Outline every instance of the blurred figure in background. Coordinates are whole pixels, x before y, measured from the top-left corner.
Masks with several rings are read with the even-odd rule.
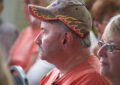
[[[100,40],[103,33],[106,25],[110,19],[111,17],[115,16],[115,15],[120,13],[120,2],[119,4],[118,0],[95,0],[97,1],[93,4],[92,9],[93,24],[94,27],[97,33],[98,40]],[[97,45],[97,41],[95,46],[95,43],[92,50],[92,53],[97,56],[97,48],[98,50]]]
[[[28,26],[22,30],[22,31],[17,39],[15,43],[10,50],[10,56],[8,61],[8,65],[10,66],[15,65],[19,65],[23,68],[25,72],[27,72],[30,66],[36,59],[38,55],[37,48],[37,47],[34,43],[34,39],[40,31],[38,28],[39,28],[39,27],[36,22],[33,22],[33,24],[29,17],[29,15],[27,9],[27,4],[30,3],[29,0],[23,0],[23,5],[22,3],[23,11],[24,13],[27,20],[28,20],[29,26]]]
[[[86,8],[91,11],[91,9],[93,5],[96,0],[86,0]]]
[[[4,8],[3,4],[3,0],[0,0],[0,48],[1,56],[2,56],[4,61],[7,62],[9,51],[9,50],[15,41],[18,35],[18,31],[16,27],[12,24],[5,21],[1,18],[1,14]]]
[[[99,0],[85,0],[86,2],[86,8],[91,11],[92,7],[94,3],[95,2]],[[120,1],[120,0],[112,0],[115,1]],[[107,0],[108,2],[110,1],[108,0]]]
[[[98,55],[100,58],[101,65],[100,70],[101,74],[105,76],[105,77],[109,79],[112,84],[113,85],[120,85],[120,15],[116,15],[118,16],[114,16],[110,21],[106,27],[101,39],[98,43],[99,48],[98,51]]]
[[[29,15],[28,10],[28,4],[42,5],[43,6],[47,5],[48,2],[44,0],[21,0],[23,1],[22,4],[23,11],[27,20],[29,24],[30,25],[23,29],[23,30],[20,34],[14,45],[12,47],[10,51],[10,56],[8,61],[8,65],[10,66],[14,65],[18,65],[22,67],[27,74],[28,79],[29,83],[29,85],[37,85],[41,78],[54,67],[54,66],[45,61],[40,60],[40,58],[38,58],[38,51],[37,46],[34,42],[35,37],[37,36],[40,31],[40,23],[38,21],[34,20],[32,21]]]
[[[110,19],[112,17],[119,13],[120,13],[120,3],[116,0],[96,0],[96,1],[93,5],[92,10],[93,24],[94,28],[95,28],[97,33],[98,39],[101,39],[101,37],[104,31],[106,25]]]
[[[7,67],[6,66],[4,61],[3,63],[3,58],[1,56],[1,50],[0,52],[0,85],[13,85],[12,82],[12,80],[9,72],[8,71]]]

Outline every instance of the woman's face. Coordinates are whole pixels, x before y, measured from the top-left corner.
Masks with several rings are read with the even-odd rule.
[[[98,43],[99,46],[98,55],[100,57],[101,69],[100,68],[101,74],[102,74],[107,77],[110,78],[120,77],[120,37],[118,33],[118,35],[114,33],[110,32],[109,31],[109,35],[103,36],[101,42]]]

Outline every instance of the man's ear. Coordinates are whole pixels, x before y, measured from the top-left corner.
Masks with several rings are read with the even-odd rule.
[[[1,14],[3,10],[3,6],[1,4],[0,9],[0,14]]]
[[[70,32],[64,32],[63,37],[62,35],[62,39],[61,42],[62,40],[62,45],[67,45],[71,43],[73,39],[73,34]]]

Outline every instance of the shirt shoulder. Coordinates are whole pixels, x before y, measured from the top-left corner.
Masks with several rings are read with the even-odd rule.
[[[81,78],[80,76],[75,82],[74,80],[74,84],[76,81],[76,85],[111,85],[108,80],[101,75],[97,72],[90,72],[92,73],[88,73],[84,74]]]
[[[54,68],[54,69],[49,72],[49,73],[45,75],[39,83],[38,85],[51,85],[58,77],[60,73],[60,71],[56,68]]]
[[[69,77],[62,79],[62,81],[58,81],[58,84],[63,85],[63,84],[66,85],[110,85],[110,84],[107,79],[106,79],[97,72],[93,71],[91,72],[86,72],[82,73],[72,74],[70,75],[69,73]]]

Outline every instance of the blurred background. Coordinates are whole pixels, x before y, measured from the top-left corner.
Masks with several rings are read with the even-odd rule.
[[[21,5],[22,1],[23,0],[4,0],[4,9],[2,14],[2,18],[7,21],[12,23],[15,24],[19,31],[20,32],[23,28],[27,26],[27,22],[26,19],[25,19],[23,14]],[[87,1],[93,1],[91,0],[85,0],[85,1],[89,2]]]
[[[22,0],[4,0],[4,9],[2,14],[2,18],[7,21],[12,23],[12,24],[16,25],[17,29],[18,27],[19,32],[25,27],[27,26],[27,22],[26,19],[25,19],[23,14],[21,4],[22,6],[21,2],[22,4]]]

